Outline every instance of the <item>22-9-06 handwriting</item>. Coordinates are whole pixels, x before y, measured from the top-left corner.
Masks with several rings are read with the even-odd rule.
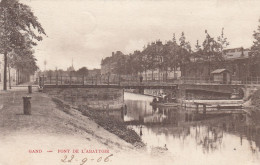
[[[79,162],[79,165],[83,165],[87,163],[85,162],[108,162],[112,161],[111,158],[114,155],[112,154],[109,155],[103,158],[102,156],[101,156],[96,159],[85,157],[81,159],[77,159],[75,155],[67,156],[69,155],[64,155],[64,156],[61,160],[61,162],[66,163]]]

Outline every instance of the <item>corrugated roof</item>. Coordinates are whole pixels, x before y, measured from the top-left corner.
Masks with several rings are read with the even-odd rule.
[[[214,74],[217,73],[221,73],[225,71],[229,71],[226,69],[217,69],[212,72],[210,73]]]

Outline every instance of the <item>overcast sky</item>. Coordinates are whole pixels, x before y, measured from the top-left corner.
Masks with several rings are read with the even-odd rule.
[[[63,0],[21,0],[21,2],[28,4],[32,8],[45,30],[48,36],[35,47],[35,55],[38,60],[38,64],[43,71],[44,67],[44,61],[46,58],[47,64],[46,69],[65,69],[70,66],[72,62],[72,57],[74,60],[74,67],[77,69],[85,65],[88,69],[99,68],[101,59],[111,55],[111,52],[119,50],[125,53],[130,53],[136,50],[142,50],[143,46],[149,42],[154,41],[159,39],[164,42],[173,38],[171,37],[175,32],[178,39],[183,30],[187,39],[194,48],[197,40],[202,41],[205,36],[205,29],[207,29],[210,35],[216,37],[220,35],[222,26],[225,28],[225,33],[230,43],[230,48],[237,47],[242,47],[247,48],[251,46],[253,41],[252,34],[257,28],[260,15],[260,3],[256,1],[242,0],[199,1],[191,0],[180,1],[176,0],[172,1],[150,1],[146,0],[140,1],[112,1]]]

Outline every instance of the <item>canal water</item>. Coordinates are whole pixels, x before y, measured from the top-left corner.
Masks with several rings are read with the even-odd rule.
[[[124,93],[124,100],[127,108],[121,116],[121,120],[129,124],[129,127],[136,131],[141,137],[143,141],[147,146],[147,152],[153,152],[155,148],[168,153],[177,159],[185,160],[185,162],[180,161],[181,164],[242,164],[260,165],[260,124],[252,121],[250,117],[245,114],[221,115],[209,115],[197,114],[176,108],[175,109],[152,107],[150,103],[153,97],[130,93]]]

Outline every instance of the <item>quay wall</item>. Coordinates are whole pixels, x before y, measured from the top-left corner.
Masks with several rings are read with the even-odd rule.
[[[215,100],[231,99],[232,95],[236,94],[236,99],[242,99],[248,96],[248,87],[247,89],[244,85],[240,85],[220,84],[179,84],[177,89],[144,89],[141,94],[153,96],[158,96],[163,93],[167,95],[169,95],[169,94],[173,97],[175,97],[180,100],[190,99]],[[133,93],[137,93],[141,92],[136,89],[130,89],[126,91],[128,91]]]
[[[68,103],[79,108],[83,109],[88,108],[88,109],[101,110],[114,110],[121,109],[124,105],[124,90],[122,89],[110,88],[95,88],[73,87],[54,87],[56,86],[47,87],[45,86],[43,91],[53,97],[56,97],[63,100]]]

